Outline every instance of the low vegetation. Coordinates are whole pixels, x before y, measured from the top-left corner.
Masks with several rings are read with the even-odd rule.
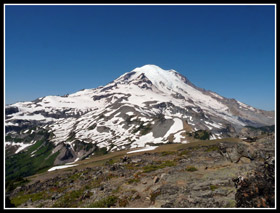
[[[112,195],[109,196],[104,198],[93,203],[88,206],[90,208],[108,208],[115,205],[117,203],[118,199],[116,196]]]
[[[199,130],[197,131],[196,131],[192,134],[195,134],[192,136],[196,139],[203,140],[209,140],[210,138],[211,133],[205,130]]]
[[[61,207],[65,208],[70,207],[78,207],[80,202],[79,198],[82,196],[83,192],[83,190],[81,189],[79,190],[75,190],[65,193],[65,195],[57,200],[53,205],[53,207]]]
[[[198,171],[198,169],[196,167],[192,166],[187,166],[186,169],[186,171],[191,172]]]
[[[36,143],[29,148],[25,151],[11,156],[6,157],[5,161],[6,167],[5,165],[6,171],[6,181],[7,181],[32,175],[36,173],[45,171],[52,166],[55,159],[59,153],[59,152],[52,154],[52,150],[54,147],[53,143],[52,143],[47,140],[41,140]],[[31,158],[31,153],[35,154]]]
[[[48,192],[41,192],[29,194],[25,194],[24,192],[20,192],[19,194],[11,199],[11,201],[15,206],[19,206],[19,205],[28,201],[28,200],[32,200],[30,201],[34,202],[38,200],[41,200],[50,199],[50,196],[46,193]]]
[[[157,164],[153,165],[154,164],[148,165],[143,167],[143,171],[144,173],[148,173],[153,171],[167,167],[171,167],[176,165],[176,162],[172,161],[166,161],[162,162],[157,162]]]

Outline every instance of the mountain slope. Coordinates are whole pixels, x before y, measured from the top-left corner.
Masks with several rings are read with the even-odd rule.
[[[24,151],[38,143],[38,133],[48,135],[42,139],[55,146],[50,155],[58,154],[53,164],[58,165],[83,159],[101,150],[105,152],[169,143],[188,143],[192,138],[192,133],[199,130],[204,130],[208,132],[210,139],[214,139],[239,135],[244,126],[252,126],[257,127],[274,124],[274,113],[254,108],[238,101],[220,96],[216,93],[199,88],[194,85],[186,78],[174,70],[164,70],[154,65],[145,65],[124,74],[107,85],[93,89],[87,89],[65,96],[47,96],[28,102],[21,102],[6,106],[5,121],[6,139],[5,143],[7,155]],[[38,154],[35,149],[32,154],[36,157]]]

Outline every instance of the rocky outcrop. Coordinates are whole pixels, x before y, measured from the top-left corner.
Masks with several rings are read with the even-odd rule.
[[[235,195],[236,207],[249,208],[275,208],[275,160],[273,157],[268,159],[256,169],[256,171],[249,173],[247,177],[239,177],[232,180],[236,183],[237,192]]]

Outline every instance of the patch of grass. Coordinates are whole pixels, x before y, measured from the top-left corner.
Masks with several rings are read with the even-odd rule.
[[[127,164],[126,163],[125,168],[129,170],[134,170],[138,168],[133,164]]]
[[[186,169],[186,171],[192,172],[197,171],[199,170],[195,167],[193,166],[187,166]]]
[[[176,162],[172,161],[165,161],[159,164],[153,165],[148,165],[143,167],[143,172],[146,173],[154,171],[160,169],[167,167],[169,167],[176,166]]]
[[[113,206],[117,203],[118,199],[115,195],[111,195],[109,196],[104,198],[89,205],[88,207],[91,208],[107,208]]]
[[[76,190],[69,192],[68,192],[62,197],[57,200],[53,205],[53,207],[60,207],[64,208],[71,207],[78,207],[80,202],[79,199],[82,195],[83,194],[83,190],[81,188],[80,190]]]
[[[30,198],[33,202],[39,200],[43,200],[50,199],[50,195],[49,195],[44,191],[42,192],[41,192],[30,194],[23,194],[26,192],[21,192],[16,195],[18,196],[16,196],[11,199],[11,203],[12,203],[16,206],[22,205],[20,204],[27,202]]]
[[[140,179],[138,178],[132,178],[128,180],[127,183],[129,184],[136,183],[140,182]]]
[[[110,159],[106,161],[105,164],[105,165],[110,166],[111,166],[116,162],[112,159]]]
[[[187,155],[191,152],[187,150],[185,150],[181,151],[178,155],[180,156]]]
[[[94,180],[88,185],[90,188],[97,188],[101,186],[101,182],[103,181],[102,178],[98,178]]]
[[[160,154],[163,156],[173,155],[177,153],[174,151],[164,151]]]
[[[216,145],[212,146],[206,147],[208,148],[204,151],[207,152],[218,151],[219,149],[220,148]]]
[[[218,187],[217,185],[210,185],[209,187],[211,191],[215,191]]]
[[[49,189],[49,191],[53,193],[56,192],[60,193],[65,191],[67,188],[68,187],[58,187],[56,186]]]
[[[112,193],[119,193],[121,189],[121,186],[117,186],[116,188],[112,190]]]
[[[108,173],[104,179],[106,181],[110,180],[110,179],[118,177],[119,176],[112,173],[109,173],[109,175]]]
[[[75,173],[68,178],[71,180],[75,180],[79,179],[82,174],[83,173]]]
[[[234,200],[229,200],[226,205],[225,208],[235,208],[236,206],[236,201]]]

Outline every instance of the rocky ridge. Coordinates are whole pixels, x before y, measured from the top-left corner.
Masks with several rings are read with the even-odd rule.
[[[186,144],[169,144],[160,146],[154,150],[150,151],[129,154],[124,151],[106,154],[99,157],[94,157],[80,162],[78,166],[61,170],[36,175],[28,178],[29,182],[21,185],[7,193],[10,203],[18,208],[121,208],[234,208],[238,207],[249,208],[273,208],[275,195],[274,182],[274,167],[275,141],[274,134],[258,136],[254,142],[247,142],[232,138],[198,142]]]

